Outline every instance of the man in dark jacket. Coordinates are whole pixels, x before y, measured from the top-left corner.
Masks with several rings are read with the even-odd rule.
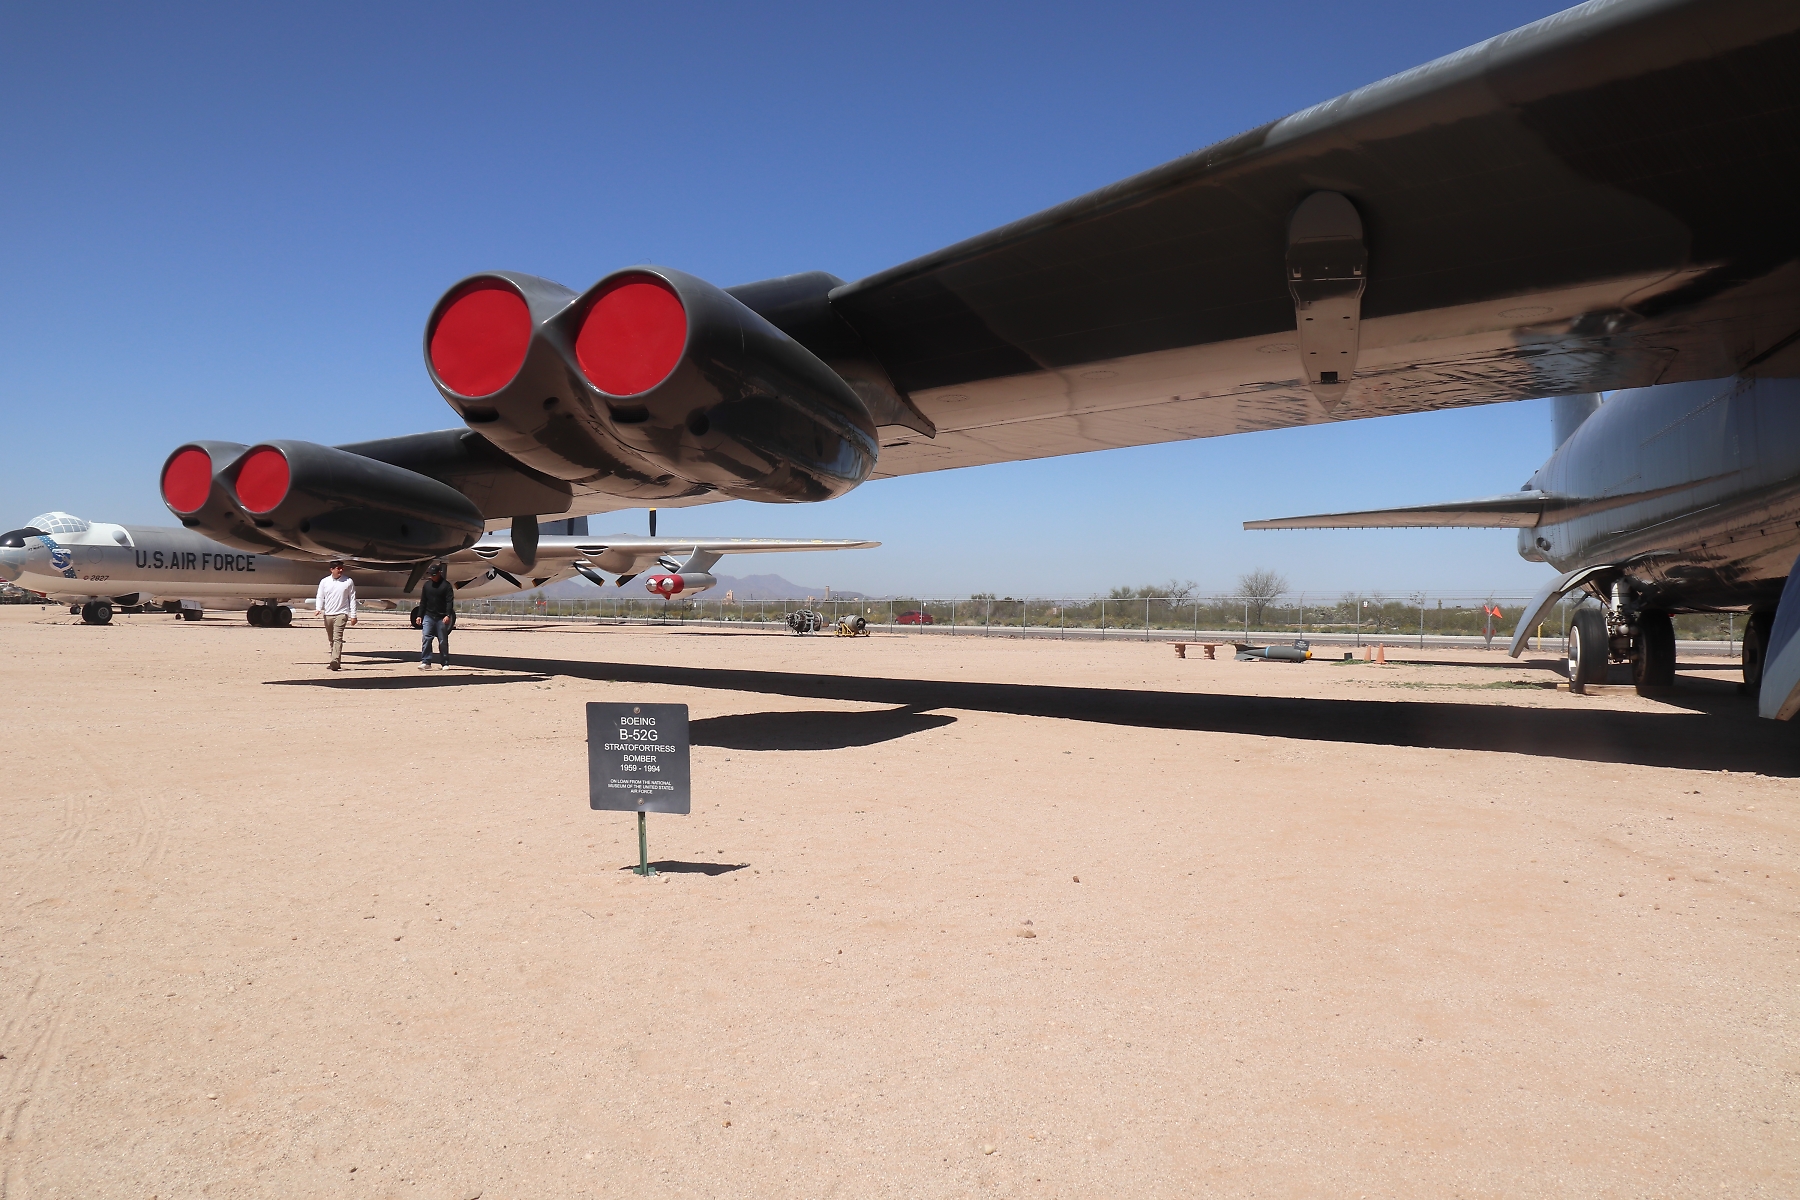
[[[432,564],[427,582],[422,586],[421,599],[423,630],[420,670],[429,670],[433,639],[437,639],[440,649],[440,667],[447,670],[449,656],[448,641],[455,619],[455,586],[446,580],[444,563],[438,562]]]

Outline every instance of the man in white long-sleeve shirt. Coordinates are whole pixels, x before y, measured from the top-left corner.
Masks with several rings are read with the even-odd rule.
[[[342,560],[334,559],[329,564],[330,574],[319,582],[314,608],[322,618],[330,649],[329,670],[340,671],[345,627],[356,623],[356,596],[354,582],[347,574]]]

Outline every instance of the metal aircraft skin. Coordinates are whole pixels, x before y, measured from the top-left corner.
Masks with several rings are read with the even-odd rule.
[[[196,614],[205,609],[249,610],[253,624],[285,625],[291,621],[290,602],[310,601],[323,572],[319,563],[237,550],[185,529],[90,522],[66,513],[47,513],[18,530],[0,534],[0,577],[20,588],[81,609],[89,624],[110,621],[111,607],[162,606]],[[870,548],[878,542],[813,539],[700,538],[568,535],[541,538],[530,570],[525,568],[508,537],[492,535],[445,559],[447,574],[464,600],[503,596],[581,575],[600,583],[602,570],[618,573],[620,587],[653,566],[645,590],[664,597],[698,594],[714,584],[710,569],[723,555]],[[353,567],[359,601],[391,609],[417,600],[417,582],[408,570],[383,570]]]
[[[1118,447],[1509,400],[1701,384],[1752,397],[1800,376],[1800,110],[1800,6],[1789,0],[1594,0],[855,283],[816,270],[724,289],[668,266],[626,266],[581,291],[516,271],[481,272],[451,286],[425,320],[425,371],[463,427],[337,447],[293,441],[185,443],[164,462],[162,495],[183,524],[240,550],[311,559],[338,554],[398,570],[473,546],[486,528],[512,521],[515,544],[529,560],[539,518],[743,498],[779,503],[830,499],[874,478]],[[1637,597],[1638,574],[1608,604],[1607,653],[1628,655],[1645,604],[1746,608],[1769,626],[1773,660],[1791,624],[1769,617],[1773,580],[1791,576],[1800,535],[1773,532],[1746,576],[1645,525],[1635,552],[1662,593]],[[1714,498],[1691,477],[1670,493],[1669,528],[1686,530]],[[1612,448],[1583,460],[1599,464],[1659,432],[1604,420]],[[1617,526],[1569,518],[1569,537],[1606,539]],[[1712,465],[1742,481],[1742,444]],[[1713,584],[1681,592],[1670,581],[1711,575]],[[1545,556],[1586,562],[1572,545]]]
[[[1421,506],[1245,522],[1246,529],[1421,527],[1518,527],[1520,556],[1552,565],[1559,573],[1527,606],[1511,644],[1514,657],[1550,609],[1570,591],[1585,590],[1600,604],[1585,621],[1589,660],[1572,644],[1571,677],[1593,679],[1607,661],[1630,662],[1641,688],[1663,687],[1673,681],[1673,633],[1665,629],[1669,615],[1698,612],[1747,611],[1744,658],[1746,685],[1761,692],[1776,613],[1800,543],[1800,380],[1732,378],[1555,398],[1555,451],[1517,493]],[[1789,697],[1778,683],[1763,695],[1777,710]]]

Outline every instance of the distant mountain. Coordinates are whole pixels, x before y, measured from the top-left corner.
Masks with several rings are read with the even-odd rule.
[[[811,597],[822,600],[825,595],[824,585],[804,586],[795,584],[778,575],[769,574],[735,577],[720,574],[715,576],[718,581],[714,587],[701,594],[701,600],[722,600],[727,591],[732,592],[735,599],[745,601],[801,600]],[[643,599],[646,595],[642,582],[636,579],[624,589],[608,588],[604,591],[585,579],[577,578],[550,585],[542,590],[544,597],[555,599],[590,599],[623,594]],[[849,600],[867,598],[860,592],[833,589],[831,598]]]

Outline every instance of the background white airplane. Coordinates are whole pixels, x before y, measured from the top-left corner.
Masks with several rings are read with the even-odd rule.
[[[196,621],[205,609],[246,611],[251,625],[283,626],[292,623],[291,602],[310,599],[324,570],[323,564],[237,550],[184,529],[91,522],[67,513],[51,512],[0,536],[0,576],[21,588],[69,605],[91,625],[110,622],[115,607],[159,606]],[[445,557],[447,575],[465,599],[489,598],[538,587],[579,574],[603,585],[609,572],[621,586],[653,567],[661,567],[646,580],[646,590],[665,597],[696,594],[714,585],[711,568],[726,554],[873,548],[879,542],[823,539],[679,538],[567,535],[541,537],[528,566],[507,534],[490,534],[468,548]],[[360,601],[391,610],[415,599],[421,572],[415,567],[349,561]]]

